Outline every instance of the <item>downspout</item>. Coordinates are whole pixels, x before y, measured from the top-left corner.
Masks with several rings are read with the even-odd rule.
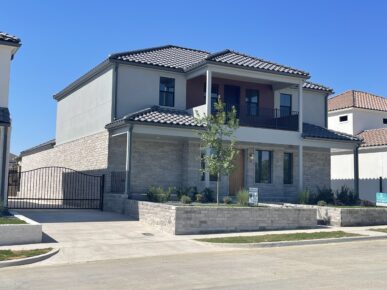
[[[111,115],[111,119],[112,121],[116,120],[117,116],[117,93],[118,67],[119,64],[115,62],[114,65],[113,71],[113,75],[112,94],[112,102]]]
[[[329,94],[327,94],[325,98],[325,105],[324,103],[325,109],[325,121],[324,119],[325,124],[325,128],[328,128],[328,100]]]
[[[359,156],[359,150],[360,144],[357,144],[354,150],[354,192],[357,199],[359,199],[359,159],[358,154]]]

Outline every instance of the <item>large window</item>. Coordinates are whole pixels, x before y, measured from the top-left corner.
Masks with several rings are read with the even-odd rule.
[[[255,170],[255,182],[258,183],[271,183],[272,181],[272,152],[270,151],[258,150],[256,152],[256,156],[255,161],[256,159]]]
[[[175,79],[172,78],[160,77],[160,82],[159,101],[159,105],[161,106],[165,106],[174,107],[175,89]]]
[[[205,181],[205,177],[206,173],[203,171],[205,168],[205,161],[203,159],[205,155],[205,153],[203,150],[201,153],[201,171],[202,169],[201,181]],[[210,181],[217,181],[217,176],[215,175],[211,175],[210,173]]]
[[[214,114],[215,112],[215,106],[214,104],[218,101],[219,95],[219,86],[216,84],[212,84],[211,93],[211,113]],[[204,84],[204,91],[203,89],[204,95],[204,100],[206,100],[206,84]]]
[[[286,184],[293,184],[293,154],[291,153],[284,153],[284,159],[283,176],[284,176],[283,183]]]
[[[280,115],[281,117],[290,116],[292,112],[292,95],[288,94],[281,94],[280,97]]]
[[[259,114],[259,91],[257,90],[247,89],[246,92],[245,101],[246,103],[247,115],[254,116],[258,116]]]

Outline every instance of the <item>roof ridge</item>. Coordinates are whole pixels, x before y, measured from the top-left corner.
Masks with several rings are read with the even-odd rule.
[[[141,49],[134,50],[121,52],[115,53],[109,55],[109,59],[112,58],[114,58],[123,55],[131,55],[136,54],[149,52],[154,51],[161,50],[169,48],[176,48],[191,51],[199,52],[209,54],[211,54],[207,51],[197,49],[189,48],[184,47],[170,44],[166,44],[168,45],[157,46],[149,48]]]
[[[227,49],[225,49],[214,53],[212,53],[205,58],[205,60],[209,60],[215,57],[226,54],[227,53],[231,52],[231,50]]]
[[[366,129],[358,133],[357,135],[359,135],[365,132],[374,131],[383,130],[387,130],[387,128],[374,128],[370,129]]]
[[[242,56],[249,57],[259,61],[268,63],[274,65],[281,66],[288,69],[292,70],[296,70],[301,72],[307,75],[308,76],[310,76],[309,72],[303,71],[305,70],[298,69],[285,65],[261,58],[259,58],[255,56],[247,55],[249,54],[239,52],[234,50],[226,49],[227,50],[230,52],[241,55]]]

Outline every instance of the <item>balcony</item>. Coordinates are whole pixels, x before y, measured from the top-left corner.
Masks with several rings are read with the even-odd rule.
[[[271,108],[260,108],[256,110],[256,115],[252,115],[248,114],[246,106],[241,108],[237,105],[226,104],[225,109],[227,112],[231,111],[232,105],[236,108],[240,126],[264,128],[284,130],[294,131],[298,131],[298,118],[299,120],[298,112],[294,111],[283,110]]]

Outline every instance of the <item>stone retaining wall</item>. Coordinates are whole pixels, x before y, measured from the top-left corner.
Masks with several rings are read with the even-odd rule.
[[[317,225],[315,209],[286,208],[282,207],[277,208],[269,207],[226,207],[198,206],[179,206],[126,199],[125,197],[112,194],[106,194],[104,200],[104,209],[108,211],[112,211],[128,215],[168,233],[179,235],[180,234],[194,234],[211,233],[236,232],[266,230],[294,229],[299,228],[311,228]]]

